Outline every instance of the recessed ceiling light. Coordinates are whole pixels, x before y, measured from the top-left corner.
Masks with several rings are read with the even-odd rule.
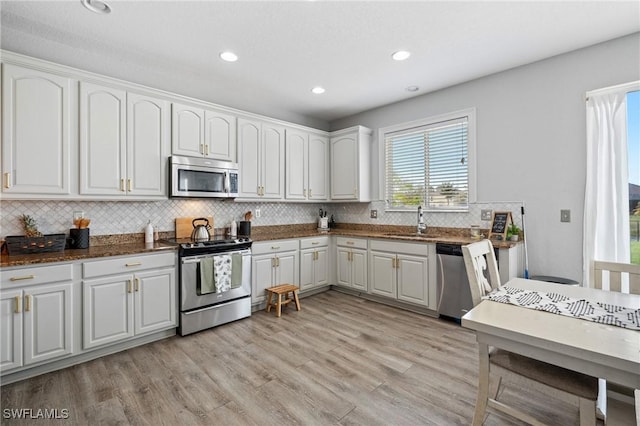
[[[419,87],[414,85],[413,86],[409,86],[405,89],[410,92],[415,92],[419,90]]]
[[[405,60],[411,56],[411,53],[407,51],[401,51],[403,50],[395,52],[391,55],[393,59],[397,61],[401,61]]]
[[[314,87],[311,91],[315,94],[321,94],[325,92],[325,89],[323,87],[317,86],[318,87]]]
[[[220,58],[228,62],[234,62],[238,60],[238,56],[232,52],[228,51],[226,51],[221,53],[220,54]]]
[[[98,14],[110,14],[111,10],[110,6],[104,2],[100,0],[81,0],[81,4],[86,8],[91,11]]]

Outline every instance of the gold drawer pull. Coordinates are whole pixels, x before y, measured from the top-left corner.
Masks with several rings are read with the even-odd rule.
[[[10,281],[17,281],[33,279],[35,278],[35,275],[30,275],[26,276],[12,277],[11,276]]]
[[[132,293],[132,280],[128,279],[130,280],[127,280],[127,291],[128,293]]]
[[[20,302],[21,300],[20,296],[15,296],[15,313],[20,313],[21,311]]]
[[[277,250],[280,249],[280,246],[271,246],[272,251],[273,250]]]
[[[26,295],[25,298],[25,312],[29,312],[31,308],[31,295]]]
[[[209,145],[207,144],[203,145],[205,146],[205,156],[209,156]]]
[[[138,266],[142,265],[142,262],[134,262],[132,263],[126,263],[125,266],[128,267]]]
[[[120,179],[120,190],[121,192],[125,192],[125,184],[124,179]]]
[[[310,244],[314,245],[318,245],[320,243],[316,241],[317,242],[313,242]]]
[[[140,279],[136,277],[135,280],[135,291],[138,292],[139,290]]]
[[[4,187],[8,189],[11,185],[10,176],[10,172],[9,174],[8,172],[4,174],[5,181],[4,183]]]
[[[128,179],[127,182],[127,188],[128,192],[131,192],[132,190],[132,179]]]
[[[352,241],[347,241],[346,244],[350,245],[354,245],[355,243]]]

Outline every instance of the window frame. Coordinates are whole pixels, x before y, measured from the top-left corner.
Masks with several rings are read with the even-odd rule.
[[[436,213],[465,213],[469,211],[469,206],[477,201],[477,188],[476,125],[476,108],[472,107],[452,112],[437,115],[421,119],[401,123],[379,128],[378,133],[379,165],[378,163],[379,177],[379,189],[380,199],[385,202],[385,212],[402,212],[414,214],[416,213],[412,210],[392,208],[388,202],[386,168],[387,162],[385,144],[387,134],[405,131],[415,128],[434,125],[439,123],[458,119],[467,118],[467,147],[468,187],[468,197],[467,208],[446,208],[430,209],[426,206],[422,206],[425,212]]]

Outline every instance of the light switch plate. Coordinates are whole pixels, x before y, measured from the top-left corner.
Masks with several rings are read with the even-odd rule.
[[[481,220],[483,220],[490,221],[492,218],[492,210],[488,209],[482,209],[481,212]]]
[[[570,210],[568,209],[562,209],[560,213],[561,213],[561,219],[560,217],[561,222],[569,222],[571,221],[571,217]]]
[[[378,213],[377,210],[371,210],[370,213],[370,217],[375,219],[376,218],[378,217]]]
[[[260,218],[261,216],[261,211],[259,208],[255,210],[256,216],[256,218]]]

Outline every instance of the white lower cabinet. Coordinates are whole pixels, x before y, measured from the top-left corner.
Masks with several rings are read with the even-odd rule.
[[[367,291],[368,287],[367,276],[367,240],[354,238],[337,237],[337,284],[343,286],[363,291]]]
[[[2,290],[0,290],[0,371],[5,371],[46,361],[71,354],[73,349],[72,342],[73,329],[72,300],[73,296],[72,269],[71,265],[62,265],[34,268],[16,269],[2,272]]]
[[[329,284],[329,236],[309,238],[300,240],[300,290],[303,291]]]
[[[83,320],[84,324],[83,339],[83,348],[88,349],[147,333],[176,327],[176,312],[177,308],[175,264],[176,260],[174,252],[163,254],[145,255],[87,262],[83,263]]]
[[[272,241],[258,242],[253,244],[252,249],[252,303],[262,303],[265,299],[265,289],[281,284],[289,284],[298,285],[299,281],[299,245],[298,240],[274,240]]]
[[[428,253],[429,245],[422,243],[403,243],[388,241],[370,240],[370,247],[369,261],[370,269],[370,289],[371,293],[425,306],[429,306],[429,286]]]

